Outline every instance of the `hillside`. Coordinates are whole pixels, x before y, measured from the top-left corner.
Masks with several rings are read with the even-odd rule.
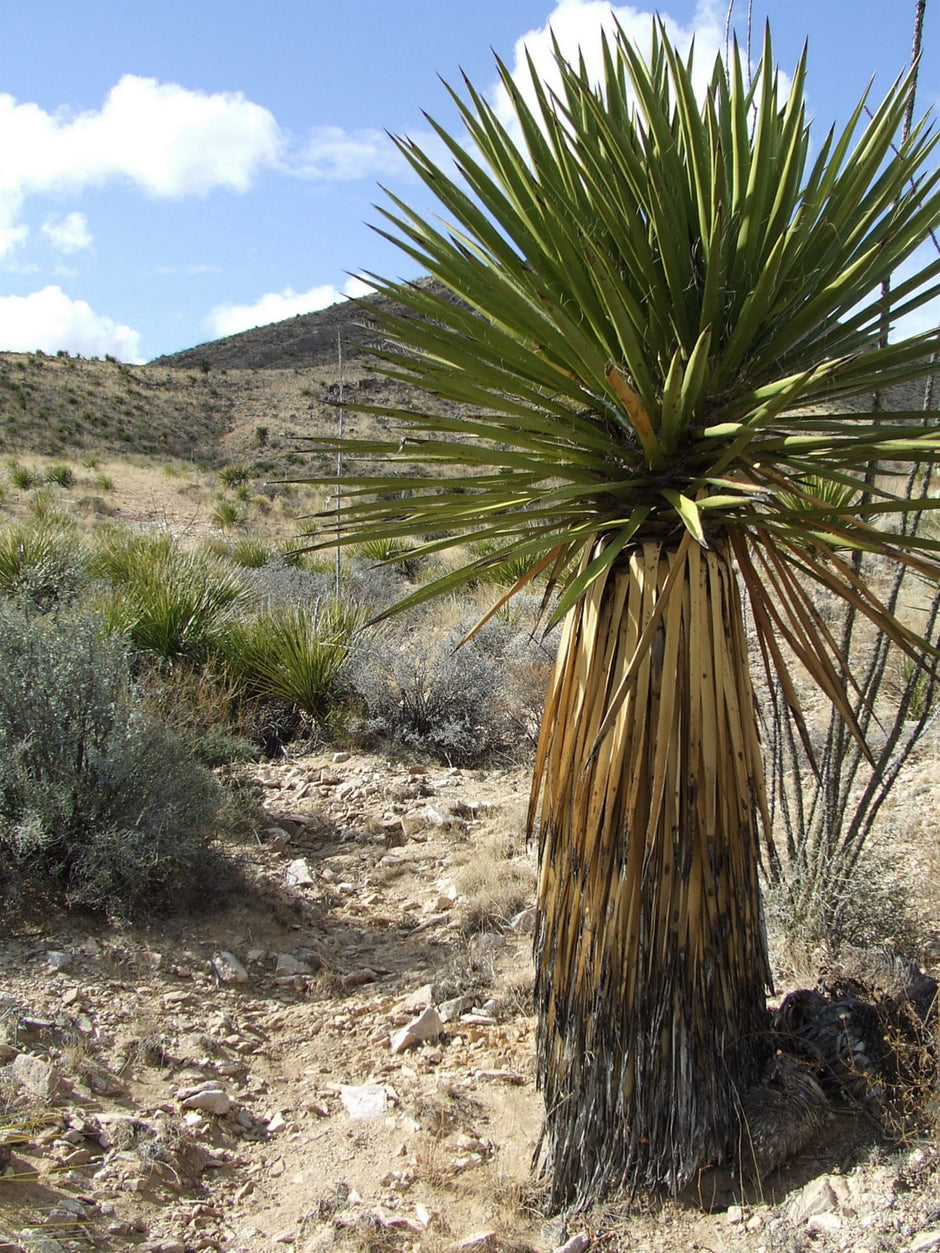
[[[373,296],[364,302],[347,301],[313,312],[211,341],[177,353],[159,357],[149,364],[156,367],[224,370],[309,368],[315,366],[337,367],[339,340],[342,344],[343,359],[347,362],[359,359],[379,338],[367,315],[368,306],[388,307],[391,303],[382,297]]]
[[[65,457],[140,456],[177,458],[212,469],[251,457],[263,472],[274,475],[298,467],[303,440],[335,429],[340,373],[337,357],[337,336],[343,339],[342,379],[349,398],[367,390],[372,398],[401,404],[402,389],[382,381],[363,355],[370,338],[358,308],[349,303],[233,336],[140,366],[60,355],[0,353],[0,456],[40,455]],[[348,419],[347,430],[365,433],[360,420]]]
[[[0,353],[0,456],[42,455],[55,457],[140,456],[181,459],[212,470],[251,459],[262,474],[279,475],[305,464],[304,445],[311,437],[335,431],[341,380],[346,400],[367,397],[369,404],[408,405],[410,390],[383,379],[369,353],[382,339],[368,312],[372,308],[399,309],[385,297],[376,295],[360,302],[349,301],[207,343],[139,365],[42,354]],[[921,407],[922,387],[889,395],[889,408]],[[347,417],[345,430],[352,435],[367,434],[372,423],[360,417]]]

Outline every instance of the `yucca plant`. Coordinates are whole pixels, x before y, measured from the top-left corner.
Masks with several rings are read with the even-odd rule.
[[[915,661],[934,651],[857,577],[851,554],[874,552],[937,580],[937,540],[886,526],[912,506],[881,466],[938,459],[940,432],[918,412],[835,412],[832,406],[929,372],[938,332],[884,342],[883,329],[940,292],[940,261],[919,266],[913,254],[940,217],[938,174],[927,166],[937,141],[924,123],[897,138],[913,81],[903,76],[877,106],[861,101],[845,128],[811,144],[804,106],[805,52],[784,99],[767,34],[761,64],[749,86],[738,49],[716,65],[703,95],[693,85],[692,67],[656,24],[645,57],[622,33],[604,43],[601,82],[556,51],[558,90],[544,86],[530,61],[526,91],[499,65],[515,124],[510,131],[471,83],[454,96],[467,137],[431,124],[457,166],[453,176],[408,139],[398,146],[441,204],[445,223],[430,222],[393,196],[384,231],[434,282],[372,281],[408,312],[370,310],[386,336],[385,373],[423,390],[411,408],[378,411],[401,423],[386,443],[346,441],[346,455],[384,458],[389,471],[344,478],[342,541],[408,537],[419,555],[472,539],[496,544],[499,557],[529,563],[507,597],[545,570],[565,629],[539,742],[528,821],[541,853],[537,937],[538,1076],[546,1101],[544,1144],[553,1204],[584,1204],[618,1185],[679,1187],[738,1142],[739,1095],[758,1078],[765,1060],[768,971],[757,875],[768,815],[741,600],[747,601],[764,668],[774,675],[810,750],[792,673],[795,658],[852,725],[849,665],[813,601],[813,585],[847,599]],[[411,593],[412,605],[476,578],[478,558]],[[430,462],[434,477],[397,477],[395,462]],[[882,283],[906,261],[905,278],[883,294]]]
[[[351,640],[364,623],[366,613],[348,601],[333,599],[311,606],[289,606],[285,609],[268,609],[253,617],[233,621],[224,635],[222,650],[231,680],[251,697],[283,699],[310,716],[323,715],[334,690],[338,671],[348,655]]]
[[[50,520],[39,519],[34,522],[22,522],[0,530],[0,594],[20,600],[44,611],[74,599],[86,583],[89,557],[85,543],[68,519],[54,517]]]
[[[201,665],[214,650],[227,620],[246,596],[241,571],[208,555],[187,551],[168,535],[132,535],[117,533],[96,557],[96,571],[110,582],[112,588],[101,597],[99,607],[110,631],[128,635],[139,649],[169,663],[184,661]]]

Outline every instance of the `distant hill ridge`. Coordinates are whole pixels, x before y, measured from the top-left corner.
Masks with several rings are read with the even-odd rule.
[[[384,295],[376,293],[357,300],[349,299],[320,310],[304,314],[208,342],[179,352],[155,358],[150,365],[187,368],[236,369],[272,369],[336,365],[339,336],[344,359],[355,359],[376,346],[381,337],[369,314],[371,309],[387,309],[404,313],[403,309]],[[429,284],[434,280],[422,279],[418,283]]]
[[[410,317],[415,316],[380,292],[357,300],[349,299],[323,309],[252,329],[154,359],[150,365],[194,369],[301,369],[317,367],[336,369],[338,361],[338,344],[341,339],[343,358],[347,363],[363,357],[357,364],[366,374],[375,375],[377,362],[368,360],[368,353],[382,342],[381,332],[370,317],[370,311],[384,309]],[[886,408],[920,410],[924,404],[924,382],[889,389],[885,395]],[[932,412],[940,408],[940,385],[931,389],[928,407]],[[417,280],[418,285],[432,287],[454,299],[444,287],[428,276]],[[861,399],[843,405],[847,410],[867,408],[867,401]]]

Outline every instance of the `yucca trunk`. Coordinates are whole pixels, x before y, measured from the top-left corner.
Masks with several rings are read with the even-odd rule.
[[[538,832],[540,856],[539,921],[536,937],[536,995],[539,1014],[538,1072],[546,1107],[544,1143],[554,1205],[583,1204],[620,1185],[682,1187],[702,1165],[718,1160],[734,1140],[739,1095],[755,1079],[764,1056],[769,969],[758,894],[759,822],[764,787],[741,604],[727,548],[655,542],[642,543],[570,612],[543,718],[529,826]]]

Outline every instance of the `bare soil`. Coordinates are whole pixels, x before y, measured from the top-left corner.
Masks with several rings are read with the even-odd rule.
[[[831,1110],[819,1140],[749,1194],[725,1171],[706,1171],[683,1199],[637,1198],[568,1220],[543,1214],[533,1161],[542,1114],[534,1080],[534,1020],[530,1011],[533,860],[521,834],[528,779],[524,771],[463,771],[339,753],[323,753],[238,769],[239,787],[262,803],[266,825],[261,840],[233,849],[244,879],[238,895],[218,912],[131,929],[51,917],[20,924],[0,946],[0,1055],[7,1164],[0,1186],[0,1248],[59,1253],[60,1249],[235,1250],[421,1249],[552,1250],[578,1234],[606,1249],[915,1250],[940,1247],[940,1149],[932,1138],[885,1144],[861,1108]],[[401,1033],[432,1005],[441,1017],[423,1041],[403,1042]]]

